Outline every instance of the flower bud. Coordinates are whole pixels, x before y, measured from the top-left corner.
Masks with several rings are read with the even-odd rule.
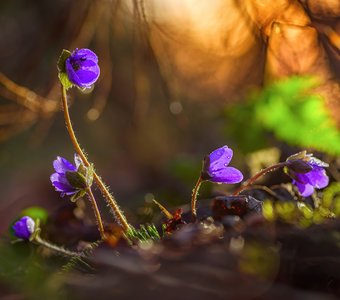
[[[29,240],[31,236],[35,229],[35,223],[33,219],[28,216],[24,216],[15,223],[12,227],[13,230],[16,237],[26,240]]]

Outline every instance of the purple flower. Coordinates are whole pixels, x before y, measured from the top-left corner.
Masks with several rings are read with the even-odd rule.
[[[78,185],[74,184],[74,182],[70,182],[70,178],[72,178],[72,174],[78,174],[77,170],[81,162],[77,155],[75,155],[75,166],[70,162],[64,158],[58,156],[56,160],[54,160],[53,165],[56,172],[51,175],[50,178],[51,181],[56,190],[57,191],[61,192],[61,196],[67,195],[70,196],[75,194],[83,187]]]
[[[24,216],[13,225],[12,228],[16,237],[26,240],[29,240],[30,237],[33,232],[34,232],[35,228],[35,223],[33,219],[28,216]]]
[[[287,172],[289,176],[293,179],[292,183],[297,187],[299,192],[303,197],[307,197],[313,194],[315,188],[321,189],[327,186],[329,182],[329,179],[325,171],[324,167],[328,167],[328,165],[322,161],[313,157],[312,154],[306,154],[306,152],[302,152],[298,154],[287,159],[288,164],[287,167]]]
[[[233,184],[241,182],[243,180],[243,176],[241,172],[237,169],[232,167],[228,167],[233,155],[233,151],[228,146],[224,146],[217,149],[204,158],[203,169],[201,173],[201,177],[203,180],[207,180],[218,183]]]
[[[321,189],[327,186],[329,182],[329,179],[323,167],[310,163],[309,165],[313,168],[312,169],[311,171],[307,173],[295,173],[294,179],[293,179],[292,183],[297,186],[299,192],[303,197],[307,197],[313,194],[315,188],[320,189]]]
[[[96,82],[100,74],[100,69],[98,63],[98,58],[96,54],[92,51],[88,49],[84,48],[82,49],[78,49],[74,50],[68,58],[67,58],[65,63],[67,76],[72,83],[82,88],[88,88]]]

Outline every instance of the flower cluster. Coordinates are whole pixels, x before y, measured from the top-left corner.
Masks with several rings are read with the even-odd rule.
[[[58,62],[59,78],[62,85],[62,100],[67,128],[73,143],[79,155],[75,154],[73,163],[62,157],[58,156],[53,162],[55,172],[49,177],[56,191],[60,192],[62,197],[69,196],[73,202],[86,194],[87,195],[94,211],[99,231],[104,241],[107,237],[96,201],[91,189],[92,182],[94,176],[98,186],[115,213],[118,222],[129,236],[140,239],[160,238],[158,232],[154,226],[141,226],[139,231],[134,229],[128,222],[113,198],[100,178],[94,171],[92,164],[88,161],[81,149],[74,134],[71,121],[68,112],[67,97],[66,92],[69,87],[76,86],[82,89],[89,88],[98,80],[100,73],[97,55],[91,50],[85,48],[72,51],[63,50]],[[254,198],[247,198],[243,195],[238,195],[243,191],[248,188],[262,176],[268,173],[282,168],[291,177],[301,196],[307,197],[313,194],[315,189],[321,189],[328,185],[329,179],[324,168],[329,166],[304,151],[289,157],[286,161],[275,164],[260,171],[242,185],[234,193],[234,197],[226,197],[218,209],[222,206],[223,213],[243,215],[247,213],[247,209],[262,213],[262,203]],[[243,179],[243,175],[240,170],[229,166],[233,156],[233,150],[225,145],[215,150],[204,158],[202,170],[192,194],[191,207],[194,222],[198,219],[196,208],[198,192],[202,182],[209,181],[217,183],[232,184],[240,183]],[[34,220],[28,216],[24,216],[14,223],[12,228],[16,237],[38,243],[51,248],[67,255],[83,257],[83,254],[68,251],[43,241],[40,237],[39,219]],[[167,212],[169,220],[166,224],[165,231],[170,234],[181,225],[186,223],[182,220],[182,212],[179,208],[173,216]],[[230,208],[225,205],[232,203]]]

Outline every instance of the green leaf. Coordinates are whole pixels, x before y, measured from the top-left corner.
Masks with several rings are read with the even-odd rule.
[[[305,147],[309,147],[335,155],[340,155],[340,133],[335,124],[329,116],[324,105],[323,99],[318,95],[312,93],[311,89],[316,87],[316,79],[307,77],[293,77],[274,84],[265,90],[260,97],[254,111],[257,121],[262,124],[264,128],[273,131],[277,138],[285,141],[290,144]]]
[[[63,49],[61,54],[58,60],[57,64],[58,72],[59,72],[58,77],[62,85],[64,86],[66,90],[72,87],[73,85],[69,79],[67,75],[65,63],[67,58],[70,57],[71,53],[70,51]]]
[[[73,196],[72,195],[70,199],[72,202],[76,202],[76,201],[84,196],[85,196],[86,192],[86,191],[82,189],[83,190],[80,190],[75,194]]]
[[[22,211],[21,212],[20,216],[28,216],[35,220],[38,219],[43,223],[45,223],[47,220],[48,216],[48,212],[44,208],[36,206],[32,206],[27,208]]]
[[[61,55],[59,57],[57,64],[58,71],[61,73],[66,73],[66,69],[65,65],[66,59],[70,57],[71,56],[71,52],[67,50],[63,49]]]
[[[331,209],[331,210],[338,218],[340,215],[340,183],[338,182],[334,182],[331,184],[324,190],[321,205],[325,208]]]
[[[269,221],[274,221],[276,218],[273,203],[271,201],[266,200],[263,204],[262,211],[264,218]]]
[[[333,155],[340,155],[340,132],[331,118],[324,104],[325,102],[321,96],[316,94],[313,90],[317,87],[318,82],[315,78],[294,76],[284,80],[276,82],[266,87],[261,91],[253,92],[243,104],[234,106],[226,112],[227,124],[227,132],[232,134],[241,149],[247,152],[253,151],[266,146],[266,133],[271,132],[279,139],[291,145],[298,146],[305,148],[312,148]]]
[[[67,180],[72,187],[82,189],[87,187],[87,182],[85,176],[79,172],[75,172],[67,171],[65,175]]]
[[[83,163],[80,163],[78,168],[77,171],[77,172],[85,178],[86,186],[89,187],[92,185],[94,172],[94,168],[93,164],[91,164],[87,167],[85,167]]]
[[[94,172],[94,168],[93,164],[89,164],[91,165],[88,168],[87,166],[86,174],[86,178],[87,186],[90,187],[92,185]]]
[[[131,243],[140,242],[146,242],[152,240],[156,241],[161,239],[161,237],[158,232],[154,224],[147,224],[145,225],[141,224],[138,229],[131,226],[130,227],[126,233],[127,238],[129,239]]]
[[[67,75],[67,73],[61,72],[59,72],[58,77],[62,85],[63,85],[66,90],[72,87],[73,85],[69,79]]]

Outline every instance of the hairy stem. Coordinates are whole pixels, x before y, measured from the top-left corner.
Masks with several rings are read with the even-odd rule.
[[[283,162],[276,164],[261,170],[261,171],[256,174],[245,182],[240,188],[236,190],[233,194],[235,196],[239,195],[241,192],[247,189],[261,177],[270,172],[274,171],[287,165],[287,162]]]
[[[195,186],[192,192],[191,204],[191,208],[192,214],[194,221],[196,221],[197,217],[196,205],[197,201],[198,192],[202,182],[203,182],[203,180],[201,176],[200,176],[197,181]]]
[[[106,237],[105,236],[104,228],[100,213],[94,196],[90,187],[89,186],[86,190],[90,203],[91,201],[92,206],[96,219],[96,221],[102,240],[105,240]]]
[[[117,203],[112,195],[108,190],[106,186],[96,172],[92,175],[94,176],[94,180],[111,208],[118,223],[123,227],[124,231],[128,230],[130,226],[127,221],[123,213],[120,209]],[[62,97],[62,102],[66,127],[73,145],[76,152],[82,160],[85,166],[89,168],[90,164],[86,156],[80,146],[74,132],[70,118],[67,102],[67,93],[65,87],[61,85]]]
[[[68,250],[64,248],[50,243],[42,239],[39,235],[39,234],[35,236],[34,241],[35,242],[40,245],[41,245],[58,253],[62,254],[66,256],[77,257],[87,257],[81,252],[76,252]]]

